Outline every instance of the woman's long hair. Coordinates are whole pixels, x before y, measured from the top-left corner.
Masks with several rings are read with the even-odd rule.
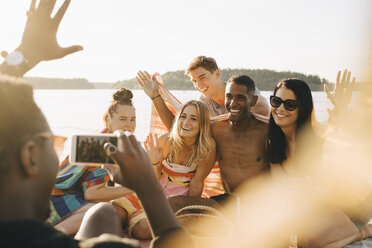
[[[312,128],[311,123],[311,118],[313,110],[313,101],[311,91],[308,85],[304,81],[297,79],[290,78],[292,79],[285,79],[279,82],[275,88],[273,93],[274,97],[279,88],[284,87],[293,91],[297,98],[299,111],[297,120],[296,131],[296,145],[299,138],[299,133],[305,132],[311,132],[306,135],[308,138],[310,134],[310,136],[315,137],[316,135]],[[286,156],[286,151],[288,147],[287,141],[285,135],[282,130],[275,122],[273,118],[272,113],[270,113],[269,128],[268,134],[267,149],[267,158],[270,163],[281,163],[288,158]]]
[[[196,107],[197,111],[197,115],[199,124],[199,134],[195,143],[191,154],[189,158],[187,164],[191,165],[195,163],[197,164],[202,161],[206,159],[209,153],[212,144],[211,140],[210,121],[210,114],[208,109],[204,103],[200,101],[192,100],[183,105],[183,106],[176,116],[175,121],[171,130],[169,139],[170,143],[170,152],[169,157],[170,161],[174,161],[175,159],[182,150],[184,146],[184,142],[182,137],[180,135],[180,127],[179,120],[181,115],[186,107],[191,105]]]

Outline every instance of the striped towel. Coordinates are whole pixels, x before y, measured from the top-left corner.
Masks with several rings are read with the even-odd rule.
[[[52,191],[50,203],[51,215],[47,222],[54,224],[56,224],[61,221],[80,208],[88,203],[84,198],[84,191],[88,188],[100,184],[108,182],[110,178],[106,171],[98,167],[81,166],[79,165],[69,163],[68,156],[61,164],[58,169],[57,177],[57,181]]]

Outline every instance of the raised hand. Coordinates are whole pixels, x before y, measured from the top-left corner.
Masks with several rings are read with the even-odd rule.
[[[149,134],[144,144],[145,144],[145,148],[148,154],[153,165],[157,165],[160,164],[163,159],[162,153],[162,149],[159,145],[159,140],[156,134]]]
[[[346,109],[350,102],[354,85],[355,85],[356,80],[354,76],[351,82],[350,81],[351,75],[351,71],[344,70],[341,80],[341,71],[338,71],[335,87],[332,93],[329,91],[328,87],[325,83],[324,86],[324,90],[326,93],[327,97],[331,102],[334,106],[335,111],[336,110],[342,110]]]
[[[104,167],[109,173],[112,178],[118,183],[133,190],[137,193],[142,192],[151,186],[158,185],[158,182],[148,156],[145,150],[140,145],[133,134],[128,135],[122,131],[116,131],[115,133],[118,138],[118,146],[116,147],[110,143],[105,143],[105,148],[108,155],[111,156],[118,165],[120,169],[116,169]]]
[[[159,86],[158,82],[155,81],[157,80],[152,80],[152,78],[150,74],[146,71],[142,72],[143,71],[139,71],[137,74],[136,78],[138,83],[140,84],[146,94],[152,99],[159,95]]]
[[[61,58],[69,54],[82,50],[83,46],[76,45],[64,48],[59,45],[56,38],[59,25],[69,5],[71,0],[65,0],[63,4],[52,19],[51,14],[56,4],[56,0],[40,0],[37,8],[36,5],[36,0],[32,0],[27,16],[28,16],[24,30],[21,44],[15,49],[17,53],[17,58],[24,56],[17,64],[13,65],[6,62],[0,65],[0,72],[6,74],[20,77],[39,63],[39,62],[57,59]],[[1,54],[3,57],[8,55],[8,53],[2,50]],[[18,55],[20,51],[22,55]]]

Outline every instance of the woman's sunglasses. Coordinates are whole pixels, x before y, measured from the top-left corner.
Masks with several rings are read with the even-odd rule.
[[[284,108],[289,111],[294,111],[298,106],[298,101],[296,100],[288,99],[284,101],[279,97],[275,96],[270,96],[270,103],[273,108],[279,108],[282,103],[284,104]]]

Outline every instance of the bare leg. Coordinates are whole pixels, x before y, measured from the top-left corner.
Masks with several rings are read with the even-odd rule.
[[[98,203],[89,209],[86,213],[84,217],[80,228],[78,232],[74,238],[81,240],[89,238],[96,237],[104,233],[112,234],[116,235],[120,237],[122,236],[122,228],[118,214],[112,204],[108,203]]]
[[[132,229],[131,234],[134,238],[139,239],[148,239],[152,238],[152,235],[147,219],[143,219],[136,223]],[[124,226],[128,224],[128,212],[123,208],[115,204],[113,204],[113,205],[119,216],[119,217],[123,227]]]
[[[56,225],[54,227],[59,230],[67,234],[68,235],[73,235],[77,233],[79,229],[85,214],[89,208],[95,205],[95,203],[88,203],[73,213],[68,217],[67,218]]]
[[[117,205],[113,204],[112,204],[115,209],[117,212],[119,216],[119,218],[122,224],[122,226],[125,226],[127,224],[128,220],[128,215],[127,211],[123,208]]]
[[[342,211],[334,209],[325,215],[319,216],[315,216],[311,224],[318,227],[315,229],[307,232],[303,238],[307,239],[301,239],[300,246],[309,247],[341,248],[355,241],[360,240],[360,233],[358,229],[346,214]]]
[[[152,234],[148,223],[147,219],[142,219],[134,226],[131,233],[134,238],[139,239],[148,239],[152,238]]]

